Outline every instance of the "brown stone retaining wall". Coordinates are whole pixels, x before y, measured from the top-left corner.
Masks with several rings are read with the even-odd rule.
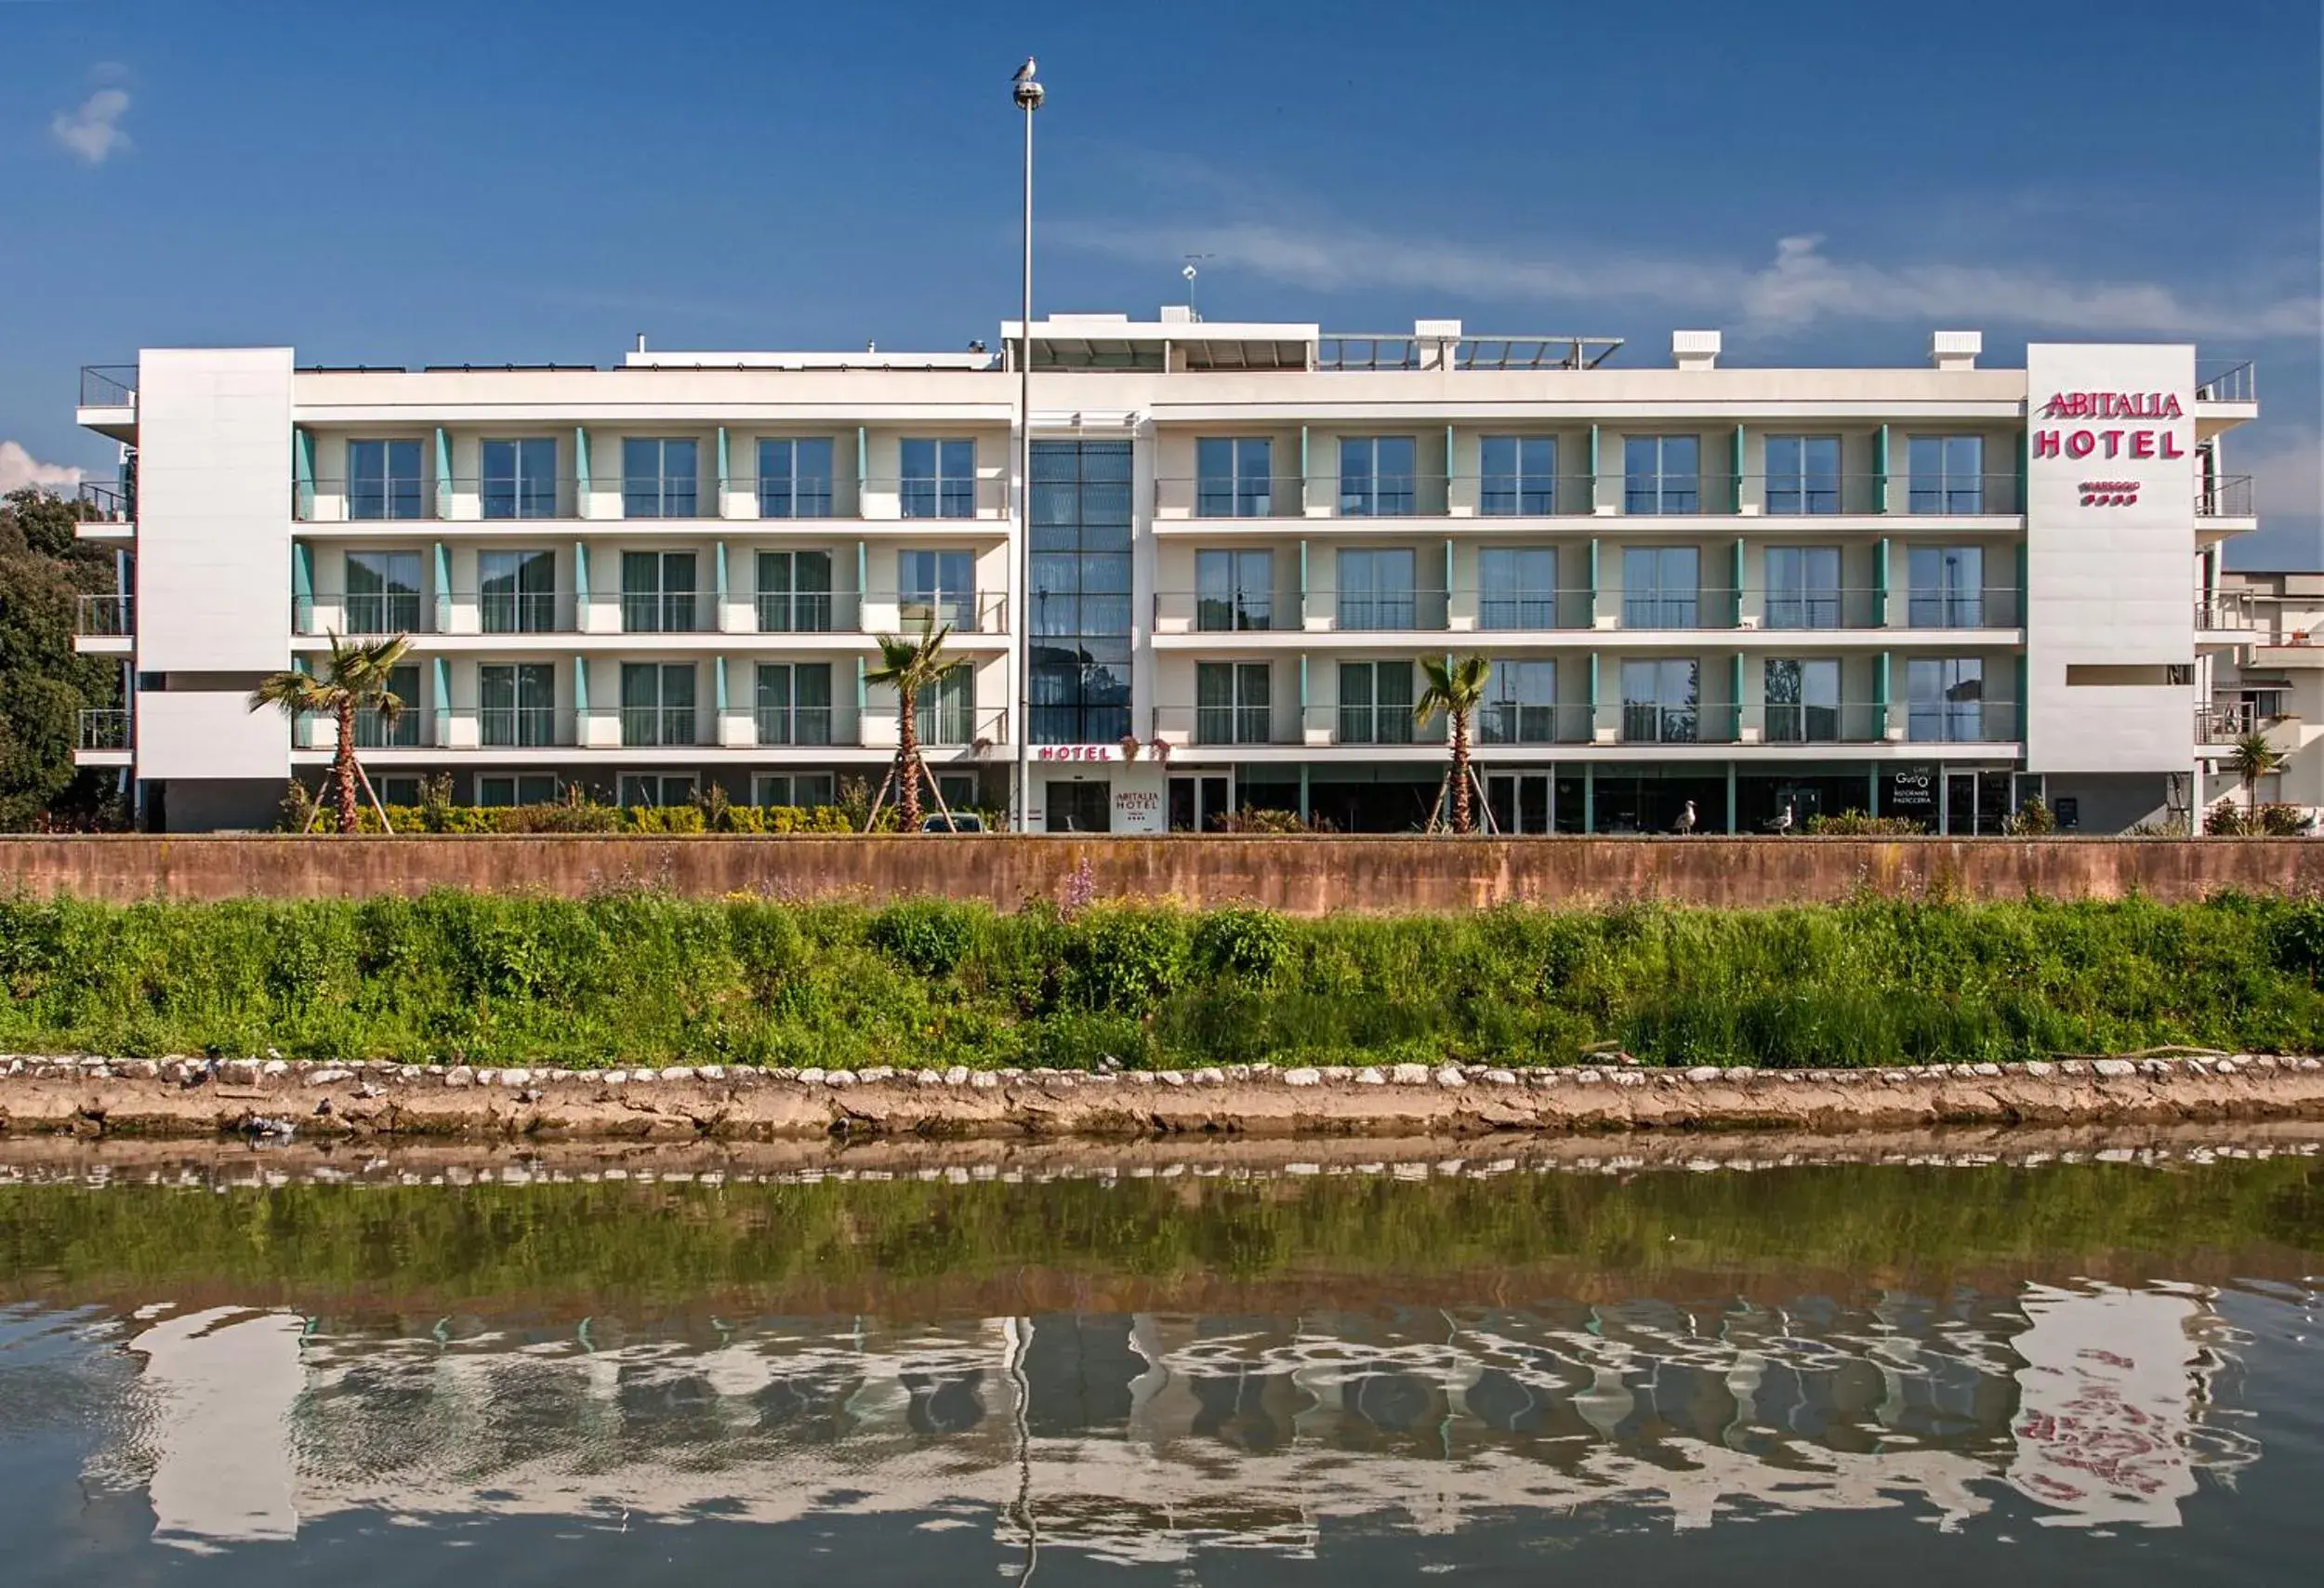
[[[764,1069],[710,1066],[594,1071],[204,1059],[138,1060],[14,1056],[0,1064],[0,1131],[162,1136],[251,1131],[324,1139],[465,1136],[669,1141],[846,1137],[1437,1136],[1500,1132],[1765,1129],[1820,1131],[1985,1123],[2055,1126],[2324,1117],[2324,1060],[2214,1054],[1840,1070],[1661,1069],[1606,1066],[1525,1069],[1424,1065],[1279,1069],[1268,1064],[1169,1072]]]
[[[1092,896],[1173,899],[1193,906],[1250,901],[1292,913],[1466,909],[1513,901],[1572,906],[1636,899],[1736,908],[1835,900],[1861,892],[1999,900],[2027,897],[2194,900],[2223,890],[2324,892],[2324,840],[1496,839],[1205,837],[1079,839],[994,837],[494,837],[86,836],[0,838],[0,888],[105,900],[357,897],[452,887],[577,896],[625,885],[657,885],[695,898],[744,893],[787,898],[943,895],[1014,907],[1029,897],[1064,898],[1085,867]]]

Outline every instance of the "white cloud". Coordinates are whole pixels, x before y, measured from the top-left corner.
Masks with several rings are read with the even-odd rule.
[[[89,165],[99,165],[131,147],[130,136],[118,125],[132,102],[129,94],[120,87],[110,86],[98,88],[76,109],[58,112],[50,123],[53,135],[68,149]]]
[[[1669,310],[1717,317],[1742,334],[1782,335],[1830,321],[2021,324],[2056,333],[2287,337],[2314,336],[2324,318],[2317,298],[2229,293],[2190,301],[2167,285],[2142,282],[2086,283],[2031,267],[1974,267],[1938,263],[1880,264],[1834,258],[1816,235],[1779,238],[1770,261],[1755,268],[1706,259],[1563,254],[1550,249],[1521,250],[1337,227],[1296,228],[1253,220],[1214,228],[1115,227],[1070,220],[1053,225],[1049,234],[1071,246],[1148,261],[1197,247],[1244,270],[1318,291],[1390,287],[1438,293],[1450,298],[1519,299],[1551,303],[1649,302]]]
[[[69,492],[76,488],[85,477],[85,470],[76,467],[47,464],[38,461],[19,442],[0,440],[0,496],[26,486],[36,486],[60,492]]]

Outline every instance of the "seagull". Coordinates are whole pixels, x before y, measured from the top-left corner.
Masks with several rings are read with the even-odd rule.
[[[1023,85],[1034,80],[1037,74],[1037,59],[1029,56],[1014,75],[1013,80],[1016,84]]]
[[[1697,825],[1697,814],[1694,802],[1690,800],[1684,802],[1682,810],[1673,825],[1673,832],[1681,836],[1689,835]]]
[[[1777,814],[1767,824],[1770,831],[1778,836],[1786,835],[1791,829],[1794,820],[1794,810],[1791,802],[1786,802]]]

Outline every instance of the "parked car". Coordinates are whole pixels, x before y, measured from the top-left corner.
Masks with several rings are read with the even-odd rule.
[[[924,815],[921,831],[931,833],[983,833],[987,830],[981,816],[972,813],[955,813],[949,822],[941,813]]]

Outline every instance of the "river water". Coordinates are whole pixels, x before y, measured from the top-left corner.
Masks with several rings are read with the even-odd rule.
[[[558,1158],[0,1146],[0,1580],[11,1584],[543,1583],[1325,1582],[1629,1581],[2138,1583],[2316,1581],[2324,1524],[2324,1159],[2314,1138],[2228,1132],[2206,1137],[1945,1140],[1839,1152],[1633,1153],[1616,1143],[1498,1157],[1477,1145],[1018,1156],[960,1146],[911,1155],[578,1154]]]

